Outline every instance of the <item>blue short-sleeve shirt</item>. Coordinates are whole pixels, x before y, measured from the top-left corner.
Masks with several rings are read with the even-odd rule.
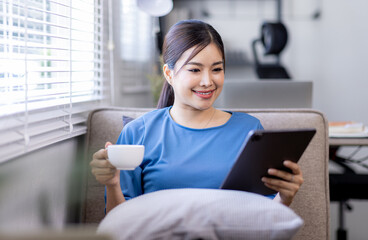
[[[140,144],[145,146],[145,152],[142,164],[133,171],[121,171],[120,177],[122,192],[127,200],[142,194],[164,189],[183,188],[219,188],[224,179],[234,163],[244,141],[250,131],[263,128],[258,119],[245,113],[235,112],[231,112],[231,117],[226,123],[220,126],[202,129],[196,129],[185,127],[176,123],[172,118],[169,112],[171,107],[160,109],[152,111],[128,123],[124,128],[118,139],[117,144]]]

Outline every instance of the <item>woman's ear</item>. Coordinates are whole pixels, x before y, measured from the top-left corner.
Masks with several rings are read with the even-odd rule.
[[[173,73],[173,70],[169,69],[168,65],[166,64],[164,64],[163,67],[163,71],[166,81],[171,85]]]

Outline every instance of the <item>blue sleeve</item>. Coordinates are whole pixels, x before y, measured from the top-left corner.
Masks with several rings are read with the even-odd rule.
[[[272,200],[276,197],[277,193],[269,195],[265,195],[265,197],[272,199]]]
[[[141,177],[142,169],[138,166],[136,169],[132,171],[122,170],[120,172],[120,181],[122,192],[126,200],[128,200],[135,197],[143,194]]]

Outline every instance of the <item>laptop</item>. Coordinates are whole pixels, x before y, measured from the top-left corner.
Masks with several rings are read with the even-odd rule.
[[[222,108],[312,108],[312,93],[313,83],[309,81],[292,81],[278,80],[256,81],[227,81],[225,80],[222,92],[215,103],[215,107]]]

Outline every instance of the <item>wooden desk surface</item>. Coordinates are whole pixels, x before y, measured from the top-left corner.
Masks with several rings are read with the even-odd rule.
[[[368,146],[368,138],[329,138],[329,146]]]

